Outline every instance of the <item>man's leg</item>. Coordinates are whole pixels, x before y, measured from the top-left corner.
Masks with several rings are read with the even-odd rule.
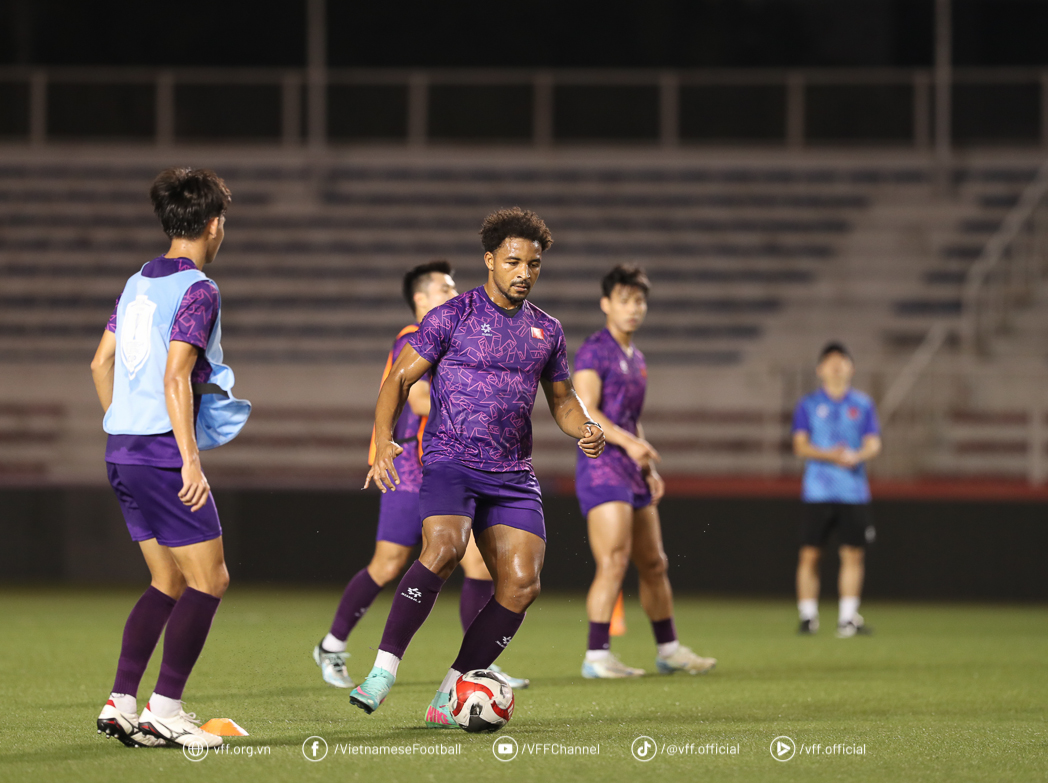
[[[673,617],[673,603],[672,590],[668,576],[668,559],[664,551],[659,514],[656,505],[648,505],[633,512],[632,544],[633,560],[639,573],[641,603],[651,623],[657,647],[656,667],[660,673],[667,674],[679,671],[695,674],[707,673],[716,666],[716,659],[699,656],[690,649],[679,643]]]
[[[162,718],[177,715],[181,710],[180,704],[185,685],[203,648],[222,597],[228,587],[229,577],[225,564],[222,536],[211,540],[167,550],[177,565],[186,582],[187,586],[173,609],[167,625],[160,673],[154,693],[150,700],[150,712]]]
[[[452,572],[464,554],[470,533],[471,518],[462,516],[433,516],[423,521],[423,548],[419,559],[413,563],[399,583],[385,627],[374,667],[364,682],[351,693],[351,703],[370,713],[377,709],[394,683],[400,662],[412,638],[428,617],[446,579]]]
[[[818,600],[820,589],[820,563],[822,552],[821,547],[806,544],[801,546],[799,552],[796,580],[798,607],[802,630],[807,626],[812,633],[818,629]]]
[[[863,623],[857,613],[861,598],[861,594],[864,577],[864,557],[865,551],[862,546],[841,545],[839,549],[840,562],[839,581],[839,608],[838,631],[851,625],[858,626]]]
[[[587,596],[588,640],[583,668],[583,676],[589,678],[640,676],[643,670],[625,666],[610,654],[610,625],[613,612],[631,556],[633,516],[633,509],[629,503],[614,500],[596,506],[587,513],[588,539],[596,566],[595,575]]]
[[[345,652],[346,642],[352,630],[384,587],[401,573],[410,558],[412,548],[380,539],[376,544],[373,556],[368,565],[354,576],[346,586],[328,634],[320,644],[324,652]]]
[[[459,565],[465,574],[460,601],[460,619],[464,633],[494,593],[494,582],[472,535]]]

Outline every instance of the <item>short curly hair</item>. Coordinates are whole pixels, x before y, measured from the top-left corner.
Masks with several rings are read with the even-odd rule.
[[[518,238],[538,242],[542,250],[546,252],[553,243],[552,235],[543,220],[533,211],[514,207],[495,211],[486,217],[479,232],[484,251],[494,254],[507,238]]]

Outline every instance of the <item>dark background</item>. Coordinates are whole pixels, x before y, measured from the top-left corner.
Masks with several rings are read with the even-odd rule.
[[[555,0],[498,3],[482,0],[355,2],[328,0],[329,61],[332,66],[709,67],[921,66],[932,61],[934,0],[608,0],[602,3]],[[134,0],[6,0],[0,4],[0,64],[27,64],[300,66],[305,60],[305,0],[259,4],[226,0],[181,0],[175,4]],[[1003,66],[1048,64],[1048,3],[1043,0],[954,0],[954,58],[957,65]]]
[[[1043,503],[879,501],[873,504],[879,540],[869,550],[865,598],[1024,601],[1048,601],[1048,587],[1043,558],[1048,546]],[[370,560],[378,507],[378,492],[223,490],[216,492],[231,579],[242,584],[342,584]],[[792,597],[802,503],[791,499],[666,498],[660,506],[672,584],[677,592]],[[140,583],[149,577],[135,544],[130,541],[115,497],[109,488],[57,490],[0,490],[0,508],[23,523],[6,531],[0,552],[0,581],[15,584],[52,582],[93,583]],[[594,570],[579,509],[573,496],[546,494],[548,550],[541,580],[546,591],[586,590]],[[823,564],[823,595],[836,595],[837,562],[832,541]],[[627,593],[635,594],[636,577],[631,573],[626,582]]]

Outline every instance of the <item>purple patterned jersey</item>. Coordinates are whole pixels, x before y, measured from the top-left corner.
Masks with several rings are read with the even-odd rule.
[[[643,354],[635,347],[629,356],[605,328],[590,336],[577,351],[575,358],[575,371],[592,370],[600,377],[602,385],[599,409],[612,423],[636,436],[646,394],[647,370]],[[625,485],[637,494],[647,492],[647,486],[640,468],[621,447],[607,443],[601,456],[595,459],[587,458],[580,449],[577,455],[576,482],[594,486],[609,485]]]
[[[170,340],[190,343],[199,349],[198,356],[190,377],[191,383],[206,383],[210,377],[211,367],[204,353],[218,314],[220,300],[217,286],[209,279],[192,284],[186,292],[173,323]],[[173,432],[157,435],[110,435],[107,442],[106,461],[116,464],[133,464],[160,467],[182,467],[182,461]],[[143,266],[142,275],[147,278],[157,278],[197,268],[190,259],[160,256]],[[119,297],[106,329],[115,333]],[[200,395],[194,395],[194,416],[199,411]]]
[[[513,315],[495,305],[481,286],[458,296],[429,312],[408,342],[425,359],[433,364],[431,387],[431,410],[423,441],[423,463],[458,462],[472,468],[489,472],[531,471],[532,431],[531,416],[540,380],[559,382],[570,380],[564,335],[560,322],[526,301]]]

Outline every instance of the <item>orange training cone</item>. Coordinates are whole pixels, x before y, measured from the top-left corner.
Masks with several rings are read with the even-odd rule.
[[[625,619],[623,595],[621,591],[614,607],[610,625],[610,636],[622,636],[626,634],[627,628]]]
[[[215,735],[224,736],[249,736],[247,731],[245,730],[234,721],[227,718],[215,718],[208,721],[201,726],[201,730]]]

